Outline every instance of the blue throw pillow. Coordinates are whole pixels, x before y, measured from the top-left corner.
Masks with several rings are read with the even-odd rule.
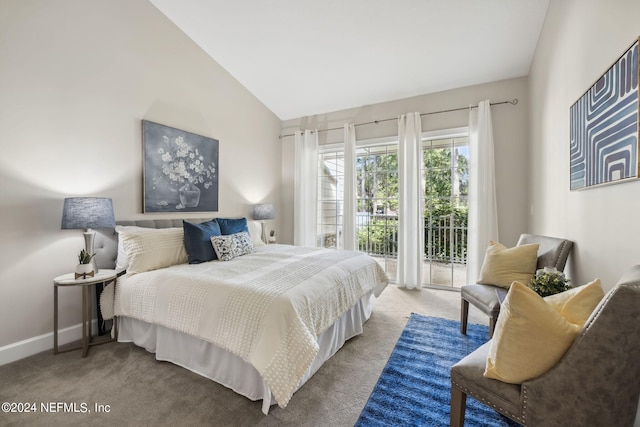
[[[217,218],[217,221],[220,227],[221,233],[223,235],[229,235],[239,233],[243,231],[249,233],[249,231],[246,218]]]
[[[207,222],[196,224],[183,221],[184,239],[185,247],[188,257],[189,264],[196,264],[213,260],[218,258],[217,257],[210,240],[211,236],[221,236],[221,230],[216,219]]]

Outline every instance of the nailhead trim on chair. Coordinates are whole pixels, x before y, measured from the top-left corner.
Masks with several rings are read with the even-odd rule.
[[[524,399],[523,410],[521,415],[517,415],[513,414],[506,410],[492,403],[477,395],[465,387],[452,380],[452,383],[466,394],[471,396],[480,401],[486,405],[491,407],[495,410],[510,417],[512,417],[523,425],[526,425],[526,413],[525,415],[526,407],[526,388],[524,391],[525,396]]]
[[[524,397],[523,396],[522,415],[522,420],[524,424],[526,421],[527,400],[527,389],[525,385],[522,386],[522,390]]]
[[[521,415],[516,415],[497,406],[472,392],[468,389],[459,384],[452,379],[452,383],[466,394],[475,398],[483,403],[504,414],[515,419],[517,421],[526,426],[526,418],[528,395],[526,384],[522,384],[523,401]],[[598,306],[598,311],[592,313],[589,323],[585,325],[581,336],[590,328],[606,304],[602,303]],[[610,299],[612,295],[610,294],[605,297],[604,301]]]
[[[559,253],[562,254],[564,251],[565,246],[567,245],[567,241],[566,240],[564,241],[563,242]],[[560,259],[561,258],[558,258],[554,267],[555,268],[557,269],[559,265]]]

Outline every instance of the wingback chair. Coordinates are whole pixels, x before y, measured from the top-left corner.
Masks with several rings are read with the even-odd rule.
[[[637,265],[622,276],[619,282],[603,299],[593,312],[578,336],[561,360],[547,372],[520,385],[509,384],[483,376],[490,342],[480,347],[451,368],[451,427],[463,427],[467,394],[509,418],[526,426],[633,426],[640,392],[640,265]]]
[[[504,288],[496,286],[479,284],[461,286],[461,333],[466,334],[468,317],[469,303],[473,305],[489,316],[489,336],[492,337],[493,333],[500,309],[502,299],[506,296],[507,290]],[[554,267],[559,271],[563,271],[573,246],[573,242],[565,239],[529,234],[522,234],[519,239],[517,245],[539,243],[537,265],[538,269],[546,267]]]

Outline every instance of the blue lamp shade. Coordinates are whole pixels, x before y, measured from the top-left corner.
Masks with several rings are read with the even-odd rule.
[[[65,198],[64,202],[61,229],[81,229],[104,228],[111,228],[115,227],[115,220],[111,198],[83,197],[76,197],[74,198]]]
[[[275,213],[273,204],[257,204],[254,206],[253,219],[256,220],[262,220],[260,221],[275,219]]]

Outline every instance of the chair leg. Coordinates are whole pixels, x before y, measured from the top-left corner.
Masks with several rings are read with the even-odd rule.
[[[451,393],[450,416],[450,427],[463,427],[464,425],[466,406],[466,399],[467,395],[451,383]]]
[[[497,319],[493,317],[490,317],[489,324],[489,338],[490,340],[493,336],[493,335],[495,328]]]
[[[461,315],[460,330],[461,334],[466,335],[468,318],[469,305],[468,301],[462,298],[461,299]]]

